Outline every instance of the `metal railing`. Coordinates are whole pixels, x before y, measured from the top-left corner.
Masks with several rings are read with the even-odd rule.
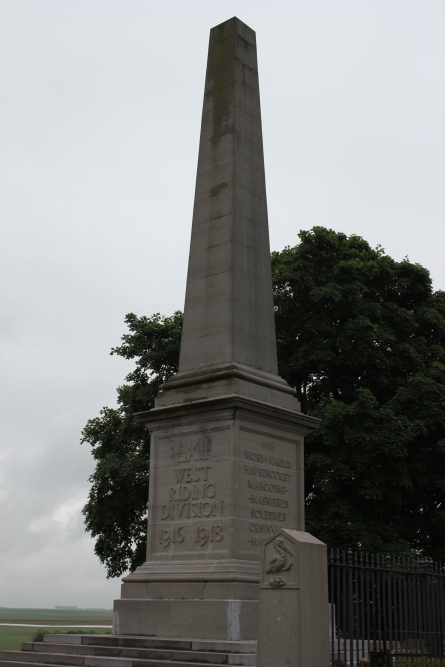
[[[444,654],[445,628],[445,570],[443,565],[427,559],[414,560],[388,556],[371,555],[360,552],[342,551],[329,549],[328,556],[329,592],[331,623],[331,667],[357,667],[361,659],[368,659],[371,653],[376,654],[371,664],[415,665],[422,653],[426,664],[433,655],[440,665]],[[376,662],[377,654],[384,661]]]

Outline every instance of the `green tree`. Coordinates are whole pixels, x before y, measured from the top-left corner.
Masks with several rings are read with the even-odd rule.
[[[444,354],[445,330],[445,292],[433,292],[428,270],[407,260],[397,262],[387,256],[381,248],[372,249],[364,239],[317,227],[308,232],[300,232],[300,245],[272,255],[279,369],[282,376],[297,389],[303,411],[323,419],[321,428],[308,436],[306,443],[307,530],[333,546],[399,554],[420,553],[436,558],[445,558],[445,377]]]
[[[175,372],[178,364],[182,319],[182,313],[176,312],[172,317],[161,317],[158,313],[149,318],[129,314],[124,318],[130,332],[122,337],[122,345],[112,349],[111,354],[136,360],[136,368],[126,376],[126,383],[117,389],[117,409],[105,407],[100,411],[100,416],[89,420],[82,433],[82,443],[90,443],[97,467],[90,478],[91,486],[88,501],[83,510],[86,528],[96,540],[95,551],[101,562],[106,565],[108,577],[117,577],[128,569],[132,570],[144,561],[145,553],[148,486],[149,434],[142,425],[134,422],[133,413],[152,408],[160,385]]]
[[[306,473],[307,529],[333,547],[405,554],[419,553],[436,558],[445,558],[445,507],[445,372],[443,347],[445,336],[445,293],[433,291],[427,270],[406,260],[397,263],[380,248],[373,250],[365,240],[318,227],[300,234],[300,245],[272,254],[278,354],[280,373],[297,390],[303,411],[322,418],[322,427],[306,439]],[[148,477],[148,437],[140,425],[133,424],[132,413],[152,407],[159,385],[177,370],[182,316],[176,312],[171,318],[126,316],[130,333],[123,336],[123,344],[111,352],[136,361],[136,369],[126,377],[127,383],[118,389],[118,410],[103,409],[100,417],[89,421],[83,432],[83,441],[91,444],[97,462],[88,503],[84,509],[86,527],[96,539],[96,553],[107,567],[109,576],[116,576],[144,560]]]

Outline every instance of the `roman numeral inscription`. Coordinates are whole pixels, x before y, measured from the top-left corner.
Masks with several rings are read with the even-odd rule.
[[[212,447],[211,439],[209,435],[204,435],[194,439],[177,442],[171,445],[171,457],[176,464],[183,463],[188,463],[192,460],[197,461],[205,461],[209,458]]]

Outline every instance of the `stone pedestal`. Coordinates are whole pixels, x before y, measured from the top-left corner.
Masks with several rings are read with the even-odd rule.
[[[277,531],[280,526],[289,526],[297,530],[304,526],[303,473],[303,435],[312,424],[305,415],[236,396],[228,396],[198,404],[150,411],[152,434],[147,562],[124,580],[121,600],[115,602],[115,629],[118,634],[154,634],[160,636],[208,638],[234,640],[256,639],[261,547],[263,540]]]
[[[269,667],[276,665],[282,667],[326,667],[329,663],[329,615],[327,573],[327,550],[325,545],[308,533],[283,529],[274,534],[263,546],[260,588],[257,667]]]

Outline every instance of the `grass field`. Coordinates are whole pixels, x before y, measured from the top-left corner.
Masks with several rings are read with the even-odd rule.
[[[64,610],[42,609],[21,609],[9,608],[7,609],[0,609],[0,622],[35,623],[43,622],[47,623],[78,624],[107,624],[112,622],[112,610],[97,611],[89,610]]]
[[[31,641],[39,629],[50,632],[66,632],[72,629],[77,633],[84,631],[88,633],[93,632],[101,634],[111,630],[112,610],[95,611],[83,610],[21,609],[0,609],[0,650],[19,650],[22,642]],[[3,625],[1,623],[17,623],[30,624],[30,627],[18,627]],[[95,625],[109,625],[111,628],[91,628]],[[39,622],[43,626],[39,627]],[[46,625],[52,627],[44,627]]]
[[[34,636],[39,629],[36,627],[15,627],[1,626],[0,624],[0,650],[20,650],[22,642],[28,642],[33,640]],[[57,631],[65,634],[71,628],[67,627],[59,628],[54,626],[54,629],[42,628],[46,631],[52,632]],[[76,628],[76,633],[79,632],[92,633],[91,628],[85,627],[84,629],[80,628]],[[96,628],[94,632],[96,634],[103,634],[112,631],[110,630]]]

